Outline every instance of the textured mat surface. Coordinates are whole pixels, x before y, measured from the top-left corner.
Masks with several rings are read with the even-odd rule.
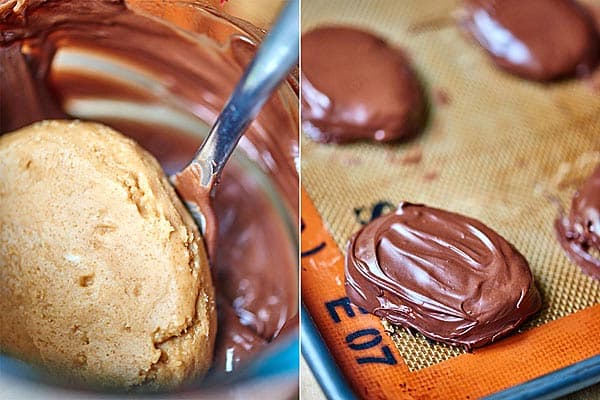
[[[502,72],[495,68],[481,49],[461,33],[451,17],[459,9],[456,1],[395,1],[303,0],[302,11],[303,32],[321,24],[333,23],[359,26],[379,34],[393,44],[407,50],[427,90],[431,106],[430,118],[424,133],[412,141],[393,145],[361,143],[341,146],[316,144],[306,137],[302,139],[302,184],[337,246],[344,253],[348,238],[373,216],[390,211],[401,201],[409,201],[447,209],[479,219],[513,243],[528,260],[544,300],[542,311],[521,330],[530,330],[600,303],[600,284],[585,275],[564,254],[554,236],[553,222],[557,214],[557,205],[548,199],[556,196],[566,208],[574,191],[600,160],[600,95],[587,81],[571,80],[545,85],[528,82]],[[463,350],[429,342],[419,335],[414,336],[400,328],[386,327],[408,371],[415,372],[459,356]],[[303,294],[318,296],[319,290],[303,289]]]

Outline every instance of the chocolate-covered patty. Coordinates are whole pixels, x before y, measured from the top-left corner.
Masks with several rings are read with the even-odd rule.
[[[465,15],[461,21],[463,26],[487,51],[498,66],[511,73],[531,80],[546,81],[579,73],[584,74],[590,72],[599,58],[599,39],[592,19],[581,6],[570,0],[465,0]]]
[[[600,280],[600,244],[600,165],[598,165],[594,172],[572,198],[572,205],[569,216],[560,216],[555,223],[558,239],[569,257],[581,267],[584,272],[596,280]],[[590,254],[595,249],[596,254]]]
[[[468,349],[488,344],[507,334],[541,308],[541,297],[535,286],[527,261],[511,244],[479,221],[447,211],[408,203],[401,203],[396,211],[374,220],[358,231],[348,244],[346,260],[346,292],[353,303],[394,324],[414,328],[429,338]]]
[[[382,39],[367,32],[351,27],[319,27],[302,36],[302,114],[304,132],[318,142],[350,142],[364,139],[386,142],[408,137],[419,131],[424,123],[425,101],[421,86],[406,57],[400,50],[390,46]]]

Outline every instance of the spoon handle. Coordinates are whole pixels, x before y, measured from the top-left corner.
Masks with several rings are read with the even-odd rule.
[[[284,79],[297,62],[299,51],[299,0],[290,0],[282,11],[275,24],[260,46],[256,55],[238,83],[234,91],[192,161],[202,168],[200,184],[210,191],[218,179],[223,168],[245,130],[257,115],[265,102]]]

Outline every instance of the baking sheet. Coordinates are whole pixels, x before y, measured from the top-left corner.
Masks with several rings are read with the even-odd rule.
[[[304,0],[302,6],[302,31],[324,23],[344,23],[362,27],[379,34],[392,43],[407,50],[426,87],[431,105],[431,115],[425,131],[415,140],[394,145],[383,145],[363,143],[341,146],[318,144],[302,137],[302,184],[307,193],[302,205],[304,218],[303,249],[320,237],[330,235],[337,254],[310,254],[303,258],[302,286],[304,302],[334,355],[349,353],[344,335],[339,341],[330,331],[342,322],[327,322],[329,312],[326,306],[323,319],[319,317],[323,305],[343,298],[343,274],[337,275],[346,241],[364,223],[379,213],[390,211],[400,201],[423,203],[465,214],[481,220],[513,243],[527,257],[544,300],[543,310],[520,330],[531,336],[542,335],[554,342],[560,355],[551,361],[520,341],[512,348],[537,355],[529,365],[509,366],[515,360],[509,356],[498,359],[510,373],[503,379],[497,377],[485,384],[475,385],[470,392],[484,394],[515,384],[600,352],[593,328],[581,324],[600,320],[600,284],[585,275],[563,253],[555,238],[552,225],[558,209],[549,197],[556,197],[566,205],[576,188],[600,160],[600,94],[583,80],[569,80],[546,85],[524,81],[500,71],[491,64],[485,53],[458,30],[451,16],[459,9],[456,1],[326,1]],[[405,367],[407,385],[420,371],[424,377],[434,367],[449,373],[457,373],[451,366],[480,353],[464,354],[462,350],[431,342],[397,328],[385,327],[373,317],[354,314],[368,322],[364,326],[379,333],[397,361],[390,369]],[[320,284],[333,274],[335,288],[324,289]],[[510,355],[512,343],[508,339],[497,346]],[[341,365],[347,375],[361,377],[360,373],[348,373],[357,365]],[[419,385],[412,385],[419,394],[426,385],[421,376]],[[362,390],[369,385],[353,381],[355,389]],[[573,333],[562,332],[568,328],[566,321],[573,325]],[[308,214],[314,203],[315,215]],[[581,349],[572,343],[581,341]],[[445,392],[458,396],[463,392]]]

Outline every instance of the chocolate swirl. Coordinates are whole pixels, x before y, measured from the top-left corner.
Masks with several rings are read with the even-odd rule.
[[[488,344],[507,334],[541,308],[541,297],[535,286],[527,261],[509,242],[477,220],[442,210],[408,203],[401,203],[396,211],[372,221],[355,234],[349,243],[346,260],[346,291],[352,302],[393,324],[413,328],[432,339],[470,349]]]
[[[571,210],[568,217],[561,215],[556,221],[555,226],[559,241],[569,257],[580,266],[583,271],[596,280],[600,280],[600,259],[596,257],[600,252],[600,165],[598,165],[593,173],[573,197]],[[596,256],[592,255],[592,250],[596,250]]]

